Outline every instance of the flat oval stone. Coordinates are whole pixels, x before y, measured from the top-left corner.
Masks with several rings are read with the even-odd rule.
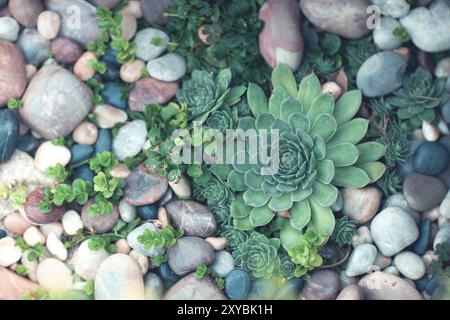
[[[300,293],[300,300],[334,300],[338,294],[339,290],[339,275],[335,271],[328,269],[324,269],[322,270],[318,270],[312,273],[310,278],[305,284],[303,288]]]
[[[21,51],[11,42],[0,40],[0,56],[2,57],[0,60],[0,106],[5,106],[10,98],[14,98],[16,99],[21,98],[27,83],[26,66],[24,58]]]
[[[160,57],[149,61],[147,65],[147,69],[151,77],[162,81],[169,82],[176,81],[182,78],[185,74],[187,69],[185,59],[181,55],[174,53],[168,53]]]
[[[406,0],[370,0],[373,4],[378,6],[382,14],[388,16],[395,18],[399,18],[404,16],[408,13],[410,9],[410,5],[408,1]],[[420,5],[425,5],[423,4],[417,4]]]
[[[201,264],[209,265],[213,262],[214,256],[214,250],[211,245],[201,238],[188,236],[178,239],[175,245],[167,249],[168,263],[171,269],[178,275],[185,275],[196,270],[197,266]]]
[[[3,267],[8,267],[14,264],[20,260],[22,255],[22,252],[20,248],[16,245],[16,241],[14,238],[10,237],[7,237],[0,239],[0,266]]]
[[[102,248],[98,250],[91,250],[89,247],[89,240],[85,240],[87,241],[82,242],[75,253],[73,263],[75,272],[82,278],[86,280],[95,280],[98,270],[103,262],[105,260],[111,255]]]
[[[249,275],[246,271],[239,269],[235,269],[226,276],[225,281],[225,285],[224,289],[226,294],[230,300],[244,300],[247,296],[250,290],[251,286],[251,279]]]
[[[281,63],[289,66],[292,70],[296,70],[299,66],[302,60],[304,44],[301,32],[301,19],[297,1],[293,0],[284,1],[268,0],[261,8],[259,14],[259,19],[264,21],[264,28],[259,36],[259,48],[263,57],[272,68]]]
[[[55,39],[51,42],[51,50],[53,57],[57,62],[69,64],[76,62],[79,57],[83,54],[83,50],[81,46],[75,41],[67,37],[62,36]]]
[[[111,129],[117,124],[126,122],[128,117],[126,112],[117,108],[107,105],[97,105],[93,111],[96,116],[96,119],[100,128],[107,129]]]
[[[370,244],[362,244],[355,247],[348,260],[346,271],[346,276],[352,277],[360,275],[369,272],[373,266],[375,262],[377,255],[377,249],[374,245]]]
[[[67,211],[64,205],[60,207],[52,206],[51,212],[47,213],[42,213],[39,208],[39,204],[44,197],[44,192],[42,188],[37,188],[30,193],[27,198],[27,201],[24,206],[24,210],[28,219],[35,223],[40,224],[46,224],[54,222],[60,221],[65,212]]]
[[[149,174],[142,164],[133,170],[127,179],[127,184],[125,188],[125,198],[128,203],[134,206],[141,206],[155,203],[164,195],[168,187],[168,181],[166,177],[161,177],[158,173],[154,174]]]
[[[9,160],[12,156],[19,142],[19,127],[20,123],[19,119],[14,111],[8,110],[0,110],[0,164],[5,162]]]
[[[142,149],[144,145],[147,140],[148,132],[145,121],[141,120],[135,120],[126,124],[119,129],[116,135],[113,140],[113,150],[114,154],[119,161],[123,161],[127,158],[136,156]]]
[[[191,273],[180,280],[168,290],[165,294],[163,298],[165,300],[227,300],[226,296],[222,292],[215,284],[214,280],[209,276],[204,276],[201,280],[197,279],[194,273]]]
[[[385,272],[374,272],[362,278],[358,284],[364,290],[364,294],[367,300],[422,300],[422,297],[417,290],[406,281],[399,277]]]
[[[57,259],[53,258],[46,258],[39,263],[36,271],[39,284],[47,291],[52,291],[63,292],[72,289],[72,275],[70,269],[61,261]]]
[[[0,39],[8,41],[15,42],[17,39],[19,34],[20,28],[19,24],[17,22],[14,18],[7,16],[0,18]]]
[[[447,187],[437,178],[416,173],[414,173],[405,178],[403,185],[403,193],[410,207],[421,212],[429,210],[439,205],[444,198],[447,192]],[[423,191],[427,190],[427,192]]]
[[[144,282],[142,273],[138,264],[132,257],[124,254],[114,254],[103,261],[98,270],[95,280],[95,300],[145,300],[145,295]]]
[[[447,149],[443,145],[438,142],[425,142],[417,149],[414,155],[414,165],[417,172],[422,174],[429,175],[437,175],[441,173],[447,167],[449,156]]]
[[[400,272],[402,274],[406,277],[413,280],[419,280],[425,275],[426,271],[426,267],[421,257],[414,253],[409,251],[405,251],[396,255],[394,259],[394,264]]]
[[[373,33],[374,41],[378,48],[382,50],[391,50],[401,47],[402,43],[401,39],[393,34],[395,29],[401,27],[400,23],[396,19],[389,17],[382,17],[380,23],[380,28],[375,29]]]
[[[204,238],[211,236],[216,233],[216,222],[215,218],[209,209],[202,205],[194,201],[184,200],[177,200],[169,203],[165,206],[166,210],[169,215],[174,226],[179,229],[183,229],[186,235],[191,236],[203,237]]]
[[[23,97],[23,106],[19,111],[23,121],[36,132],[43,137],[50,140],[70,134],[73,130],[87,115],[90,112],[92,105],[91,99],[92,93],[90,89],[74,75],[65,69],[55,65],[44,65],[33,78],[28,87]]]
[[[164,285],[161,279],[157,274],[150,272],[145,275],[144,279],[145,287],[145,294],[146,300],[161,300],[162,297],[164,292]]]
[[[129,246],[134,250],[143,255],[150,257],[154,257],[159,255],[164,254],[165,250],[162,248],[157,248],[153,246],[147,249],[138,239],[146,230],[153,232],[159,232],[161,231],[158,227],[151,223],[146,223],[133,230],[127,237],[127,241]]]
[[[119,213],[116,207],[114,205],[112,214],[105,214],[100,216],[94,217],[90,216],[88,212],[89,207],[96,201],[94,199],[90,199],[83,207],[81,214],[82,221],[85,227],[92,232],[97,233],[105,233],[113,229],[113,228],[117,223],[119,219]]]
[[[169,18],[164,16],[164,14],[170,6],[176,5],[176,0],[140,0],[143,13],[144,16],[147,21],[152,24],[163,25],[168,23]]]
[[[377,212],[380,206],[382,195],[381,191],[374,187],[365,187],[367,188],[357,189],[347,188],[343,189],[341,193],[343,198],[343,213],[349,216],[350,219],[362,224],[370,221]]]
[[[51,43],[40,35],[36,29],[24,29],[20,35],[18,40],[17,45],[21,50],[27,62],[28,63],[37,66],[41,65],[48,58],[51,46]]]
[[[134,42],[136,46],[136,57],[144,61],[149,61],[156,58],[162,54],[166,49],[167,45],[163,44],[158,46],[154,45],[151,43],[153,39],[161,39],[165,42],[168,42],[170,39],[168,35],[163,31],[153,28],[145,28],[136,33],[135,37]]]
[[[136,81],[135,87],[130,91],[128,102],[130,109],[134,111],[143,111],[144,105],[149,104],[164,104],[168,102],[173,97],[174,97],[179,87],[179,84],[175,82],[165,82],[149,77]]]
[[[39,15],[44,9],[43,5],[41,0],[9,0],[9,10],[14,18],[22,25],[26,27],[35,27],[37,23],[37,19]]]

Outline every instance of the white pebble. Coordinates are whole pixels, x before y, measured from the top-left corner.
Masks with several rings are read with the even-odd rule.
[[[55,223],[51,223],[45,224],[40,226],[40,229],[44,236],[47,237],[48,237],[49,234],[54,233],[59,239],[63,233],[63,227],[61,223],[59,222],[53,222]]]
[[[138,264],[140,268],[143,275],[145,275],[148,271],[150,266],[150,262],[148,257],[143,255],[140,253],[134,250],[132,250],[129,254],[129,256],[133,258]]]
[[[27,229],[23,235],[23,238],[26,243],[30,246],[34,247],[38,244],[45,244],[46,240],[45,237],[36,226],[31,226],[31,227]]]
[[[353,248],[359,245],[367,243],[368,244],[374,243],[369,229],[367,226],[362,226],[357,230],[357,234],[353,236],[352,241]]]
[[[64,146],[55,145],[50,141],[46,141],[40,145],[36,152],[35,159],[35,164],[36,168],[44,173],[47,168],[52,167],[59,163],[65,167],[70,161],[71,157],[71,153],[69,149]]]
[[[438,140],[440,135],[439,130],[437,127],[430,123],[426,121],[425,120],[422,124],[422,130],[424,138],[428,141],[436,141]]]
[[[83,224],[82,220],[80,216],[77,212],[73,210],[69,210],[63,215],[62,219],[62,223],[65,233],[69,235],[76,235],[79,231],[83,229]]]
[[[20,28],[20,27],[17,21],[10,17],[6,16],[4,17],[0,17],[0,39],[13,42],[17,41]]]
[[[51,233],[52,234],[49,234],[47,238],[47,242],[46,246],[49,252],[57,258],[62,261],[66,260],[68,256],[68,252],[63,243],[55,234]]]
[[[39,283],[42,287],[48,291],[63,291],[72,289],[72,275],[70,270],[64,263],[59,260],[52,258],[46,258],[41,261],[37,268],[37,278]]]
[[[43,38],[48,40],[52,40],[56,38],[60,30],[61,26],[61,19],[59,15],[55,12],[51,11],[44,11],[38,16],[37,23],[37,29],[39,33]]]
[[[136,207],[133,206],[129,204],[124,200],[126,199],[122,199],[119,203],[119,207],[118,207],[121,219],[126,223],[130,223],[136,219],[137,215],[136,211]]]
[[[409,251],[405,251],[396,255],[394,259],[394,263],[397,268],[401,274],[408,278],[412,280],[417,280],[421,278],[425,275],[426,271],[426,267],[421,257],[414,253]]]
[[[2,239],[0,239],[0,266],[3,267],[8,267],[14,264],[21,259],[22,253],[21,249],[17,246],[16,247],[16,242],[14,238],[10,237],[6,237]]]

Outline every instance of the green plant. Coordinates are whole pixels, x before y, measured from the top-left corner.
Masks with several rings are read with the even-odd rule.
[[[191,75],[191,79],[183,82],[183,86],[177,93],[177,99],[182,103],[187,103],[190,116],[189,120],[201,122],[205,121],[212,112],[219,110],[222,106],[226,105],[230,106],[239,102],[240,98],[245,93],[245,87],[241,86],[238,86],[230,88],[232,77],[231,69],[222,69],[214,79],[212,74],[205,71],[194,70]]]
[[[103,198],[107,199],[111,199],[118,202],[123,194],[123,189],[126,183],[125,179],[119,178],[115,178],[108,176],[103,172],[99,172],[93,179],[94,183],[94,191],[100,194]]]
[[[154,266],[155,265],[157,267],[161,266],[164,263],[168,261],[168,259],[167,255],[165,255],[159,254],[161,255],[157,255],[152,261]]]
[[[34,292],[28,291],[25,292],[20,298],[20,300],[49,300],[50,298],[49,294],[46,290],[41,287],[38,287]]]
[[[70,172],[61,164],[59,163],[54,166],[50,167],[45,170],[45,175],[50,178],[55,180],[60,183],[62,183],[66,181],[70,174]]]
[[[351,40],[345,43],[344,48],[344,63],[345,69],[349,83],[350,88],[356,88],[356,76],[359,70],[362,65],[369,57],[377,52],[377,49],[372,40],[372,36],[368,36],[357,40]]]
[[[205,274],[206,276],[208,272],[208,266],[204,265],[206,264],[202,264],[197,266],[195,274],[195,277],[200,280],[200,279],[204,278]]]
[[[25,204],[27,200],[28,188],[24,183],[22,183],[18,185],[9,189],[9,199],[10,199],[12,203],[14,208],[20,208]]]
[[[93,104],[98,105],[103,104],[103,98],[101,94],[101,92],[104,88],[104,85],[100,82],[94,78],[92,78],[88,80],[87,79],[86,83],[92,90],[93,94],[91,99]]]
[[[15,270],[18,275],[25,277],[29,275],[29,271],[25,266],[21,264],[17,264]]]
[[[398,27],[393,30],[392,34],[397,37],[404,43],[406,43],[410,41],[410,36],[406,29],[403,27]]]
[[[95,284],[93,280],[87,280],[84,285],[83,289],[86,294],[86,295],[90,296],[94,296],[93,295],[95,291]]]
[[[416,128],[420,127],[423,121],[432,122],[435,118],[435,108],[446,102],[450,95],[445,92],[445,87],[446,79],[442,78],[434,80],[431,74],[420,66],[415,72],[408,76],[404,76],[403,86],[394,92],[392,97],[387,98],[387,102],[397,109],[397,115],[400,120],[408,120],[412,127]]]
[[[386,196],[389,196],[398,193],[402,191],[403,178],[401,174],[398,169],[399,168],[388,168],[388,169],[385,173],[382,178],[377,181],[377,185],[379,186]]]
[[[249,236],[247,232],[241,230],[235,229],[231,226],[225,225],[225,227],[220,231],[220,235],[223,237],[227,238],[228,242],[227,245],[227,249],[233,252],[243,243],[247,241]]]
[[[225,281],[224,279],[220,277],[216,277],[215,280],[216,286],[221,290],[223,290],[225,286]]]
[[[89,60],[88,63],[89,67],[93,69],[100,74],[104,74],[107,70],[107,67],[105,63],[104,62],[100,62],[95,60]]]
[[[436,246],[436,250],[437,260],[435,260],[432,264],[432,272],[437,274],[438,277],[441,282],[445,280],[446,278],[450,277],[450,268],[449,264],[450,258],[450,244],[446,243],[441,243]]]
[[[383,175],[386,166],[378,161],[385,154],[385,146],[375,142],[360,143],[368,130],[368,121],[360,118],[353,119],[360,107],[362,96],[358,90],[345,93],[335,104],[331,94],[320,94],[321,87],[318,79],[313,73],[305,78],[298,88],[292,72],[283,64],[274,69],[272,76],[273,94],[268,101],[261,88],[253,84],[248,85],[247,99],[254,117],[244,117],[239,119],[238,127],[244,131],[251,129],[257,134],[250,135],[250,139],[256,139],[260,134],[269,132],[278,144],[278,148],[273,148],[271,143],[259,143],[257,150],[248,143],[245,149],[235,153],[234,159],[246,159],[245,164],[237,164],[235,160],[227,180],[229,186],[238,194],[231,205],[231,215],[234,219],[235,228],[249,230],[266,225],[271,222],[276,212],[290,211],[290,225],[299,231],[308,225],[313,225],[322,236],[331,236],[334,229],[335,219],[330,207],[337,199],[339,187],[361,188],[378,180]],[[259,161],[258,154],[271,155],[275,154],[279,162],[277,171]]]
[[[344,216],[336,221],[336,226],[333,234],[331,239],[339,245],[339,247],[342,247],[346,245],[350,245],[352,243],[352,239],[353,237],[357,232],[356,224],[352,221],[346,216],[344,214]]]
[[[11,109],[19,109],[23,106],[23,102],[22,101],[18,99],[10,98],[7,103],[8,108]]]
[[[140,235],[139,235],[137,239],[139,243],[143,244],[146,250],[153,248],[168,248],[174,246],[178,238],[182,237],[184,231],[180,230],[175,230],[171,225],[165,227],[159,231],[152,231],[148,229],[144,230],[144,232]]]
[[[27,258],[29,262],[34,261],[40,257],[41,257],[44,251],[44,247],[43,245],[39,243],[34,246],[31,246],[26,243],[22,237],[18,237],[16,240],[16,244],[23,252],[27,251],[28,253]]]
[[[295,277],[295,272],[296,268],[297,268],[295,264],[291,259],[289,255],[285,253],[281,254],[280,255],[280,264],[279,273],[282,277],[287,279],[291,279]]]
[[[51,212],[53,205],[57,206],[61,206],[65,203],[70,203],[74,201],[81,205],[83,205],[88,201],[89,197],[93,195],[93,189],[92,184],[81,179],[76,179],[70,184],[64,183],[58,184],[53,187],[48,187],[44,188],[44,196],[39,205],[40,211],[43,213],[47,213]]]
[[[118,240],[116,236],[104,235],[100,235],[102,236],[94,236],[88,239],[88,245],[89,249],[93,251],[97,251],[103,249],[107,252],[111,254],[115,253],[115,245],[111,241]]]
[[[280,247],[280,239],[274,238],[268,238],[264,235],[254,231],[251,233],[246,241],[239,244],[238,248],[232,253],[236,264],[251,272],[254,278],[259,278],[270,279],[273,273],[279,269],[280,265],[280,259],[278,255],[278,250]]]
[[[119,163],[112,153],[108,151],[104,151],[104,152],[97,153],[96,155],[89,160],[89,165],[91,170],[95,172],[97,174],[102,171],[106,174],[110,174],[109,173],[113,168],[117,167]]]

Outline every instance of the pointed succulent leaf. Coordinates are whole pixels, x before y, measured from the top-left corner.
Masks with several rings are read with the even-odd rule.
[[[335,167],[344,167],[352,165],[356,163],[358,159],[360,154],[358,149],[354,145],[350,143],[342,143],[328,147],[326,151],[326,159],[332,160]]]
[[[363,169],[369,177],[371,180],[371,182],[374,182],[380,179],[383,175],[386,170],[386,166],[383,163],[379,162],[364,162],[366,163],[362,163],[355,165],[359,168]]]
[[[259,130],[266,129],[264,130],[269,130],[275,120],[275,118],[271,113],[267,112],[260,112],[257,118],[256,119],[256,128]]]
[[[281,106],[280,115],[280,119],[284,121],[289,122],[289,119],[292,114],[302,111],[302,107],[299,101],[291,97],[289,97],[282,102]]]
[[[269,202],[269,206],[272,210],[276,212],[280,212],[288,210],[292,207],[293,203],[290,193],[283,193],[279,196],[273,196]]]
[[[237,103],[241,100],[242,95],[245,93],[246,89],[244,86],[236,86],[232,88],[231,89],[227,94],[225,98],[224,102],[226,105],[231,106]]]
[[[218,92],[217,97],[219,97],[226,91],[229,86],[231,82],[232,76],[231,70],[228,68],[224,69],[222,69],[217,76],[216,80],[217,84],[217,88]]]
[[[347,143],[356,144],[363,139],[367,132],[369,121],[361,118],[357,118],[348,122],[342,126],[338,128],[333,138],[329,141],[327,145],[331,146],[332,145],[336,145],[342,143]]]
[[[259,113],[264,112],[268,112],[269,110],[267,98],[263,90],[257,85],[253,83],[250,83],[247,90],[247,101],[251,111],[254,116],[257,117]]]
[[[336,120],[338,127],[346,123],[352,119],[356,115],[360,108],[362,101],[362,95],[361,91],[357,90],[352,90],[354,91],[349,91],[342,95],[340,99],[336,103],[334,111],[334,116]]]
[[[360,155],[358,159],[358,163],[362,163],[376,161],[378,160],[385,155],[386,150],[385,146],[377,142],[365,142],[367,143],[362,143],[357,145],[356,147],[357,147],[360,153]]]
[[[269,111],[275,118],[279,119],[280,117],[280,111],[282,102],[287,98],[288,98],[288,94],[286,92],[283,88],[284,87],[276,87],[273,91],[272,95],[269,100]]]
[[[338,196],[338,192],[337,188],[330,184],[324,184],[320,182],[316,181],[313,186],[313,192],[311,196],[322,206],[325,207],[330,206],[336,202]]]
[[[335,175],[333,179],[333,184],[337,186],[351,188],[362,188],[371,182],[370,178],[364,170],[353,166],[337,168],[335,170]]]
[[[278,64],[280,65],[276,66],[272,73],[272,84],[274,88],[279,87],[283,87],[288,94],[292,97],[296,97],[297,93],[297,85],[296,80],[293,73],[287,66],[283,64]]]
[[[306,132],[309,132],[310,130],[310,124],[307,118],[299,112],[296,113],[292,114],[291,114],[289,118],[289,122],[291,126],[293,131],[297,130],[295,129],[300,129]]]
[[[262,191],[257,191],[249,189],[243,193],[243,197],[246,204],[253,207],[259,207],[263,206],[269,201],[270,197],[270,196],[266,194]]]
[[[312,103],[310,108],[307,113],[307,117],[310,122],[310,123],[314,123],[315,119],[321,114],[325,113],[332,114],[334,107],[334,102],[333,98],[330,94],[326,93],[328,94],[322,94],[317,97]]]
[[[285,250],[296,247],[298,244],[301,237],[301,234],[298,229],[292,227],[289,221],[286,221],[281,230],[280,235],[281,244]]]
[[[310,108],[312,103],[321,92],[321,85],[319,80],[317,76],[313,73],[303,79],[300,84],[298,93],[297,98],[302,104],[304,108],[305,114]]]
[[[244,180],[245,184],[246,185],[251,189],[257,191],[261,191],[262,189],[262,187],[261,186],[264,180],[262,176],[257,174],[252,170],[248,170],[245,174],[244,176]]]
[[[250,213],[249,219],[253,226],[258,227],[263,226],[267,224],[272,220],[274,216],[274,212],[267,206],[263,206],[261,207],[257,207],[252,209]]]
[[[244,177],[242,173],[238,173],[238,172],[234,170],[230,172],[227,179],[227,182],[231,189],[236,192],[243,191],[244,191],[248,188],[247,187],[244,182]]]
[[[321,183],[327,184],[331,183],[335,173],[335,168],[333,162],[333,161],[325,159],[324,160],[318,161],[316,166],[317,170],[317,177],[318,181],[323,182]]]
[[[314,227],[320,235],[325,236],[331,236],[333,233],[335,225],[335,218],[333,213],[330,207],[324,207],[320,205],[317,201],[312,198],[309,199],[311,210],[311,222]]]
[[[243,218],[248,217],[249,213],[250,213],[251,209],[245,202],[243,198],[243,195],[239,195],[233,201],[230,206],[230,212],[232,217],[235,218]]]
[[[319,136],[315,136],[313,140],[314,142],[313,150],[315,158],[318,160],[321,160],[325,158],[326,154],[326,145],[324,140]]]
[[[330,140],[333,136],[335,133],[337,129],[337,125],[336,121],[332,115],[325,113],[324,114],[320,114],[315,120],[311,128],[310,135],[314,137],[315,136],[317,135],[321,137],[326,141]]]
[[[245,217],[247,218],[234,218],[233,220],[233,224],[235,228],[236,229],[246,231],[252,230],[254,227],[252,223],[251,222],[249,217]]]
[[[295,202],[289,212],[290,212],[291,219],[290,217],[290,223],[292,227],[300,231],[310,222],[311,216],[311,211],[310,207],[309,202],[308,200],[304,200],[300,202]]]

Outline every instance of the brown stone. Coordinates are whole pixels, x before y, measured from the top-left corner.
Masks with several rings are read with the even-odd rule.
[[[13,272],[5,268],[0,267],[0,300],[16,300],[20,299],[23,295],[27,293],[31,293],[35,292],[38,288],[38,284],[20,276]]]
[[[158,173],[154,174],[149,174],[142,164],[133,170],[127,179],[127,184],[125,190],[125,200],[131,205],[136,206],[140,206],[152,204],[156,202],[164,195],[168,188],[168,181],[166,177],[161,177]]]
[[[167,291],[163,298],[165,300],[227,300],[227,299],[220,289],[218,289],[211,277],[207,276],[204,277],[200,280],[196,278],[194,273],[193,273],[186,276],[180,280]]]
[[[8,41],[0,40],[0,107],[6,105],[10,98],[20,99],[25,89],[27,81],[26,66],[24,58],[21,51],[16,46],[16,45]]]
[[[65,37],[58,37],[52,41],[51,46],[51,50],[54,58],[57,62],[64,63],[73,63],[83,54],[83,50],[81,46],[75,41],[69,38]]]
[[[162,104],[166,103],[173,97],[174,97],[179,87],[179,84],[175,82],[165,82],[149,77],[147,77],[138,81],[133,89],[130,93],[128,102],[131,110],[136,111],[143,111],[144,105],[149,104]]]
[[[27,217],[33,222],[39,224],[46,224],[59,221],[62,217],[66,211],[65,206],[58,207],[53,205],[52,210],[48,213],[42,213],[40,209],[39,210],[39,205],[41,201],[44,197],[44,192],[42,188],[37,188],[28,195],[27,201],[24,206],[24,209]]]
[[[35,27],[37,23],[37,19],[39,15],[44,9],[43,5],[41,0],[9,0],[9,9],[13,17],[22,25],[26,27]]]
[[[96,201],[94,199],[90,199],[83,207],[81,214],[82,221],[84,226],[90,231],[96,233],[104,233],[109,231],[113,229],[113,228],[117,223],[119,219],[119,212],[116,206],[113,207],[113,212],[110,214],[106,214],[95,217],[90,216],[88,212],[89,207]]]

